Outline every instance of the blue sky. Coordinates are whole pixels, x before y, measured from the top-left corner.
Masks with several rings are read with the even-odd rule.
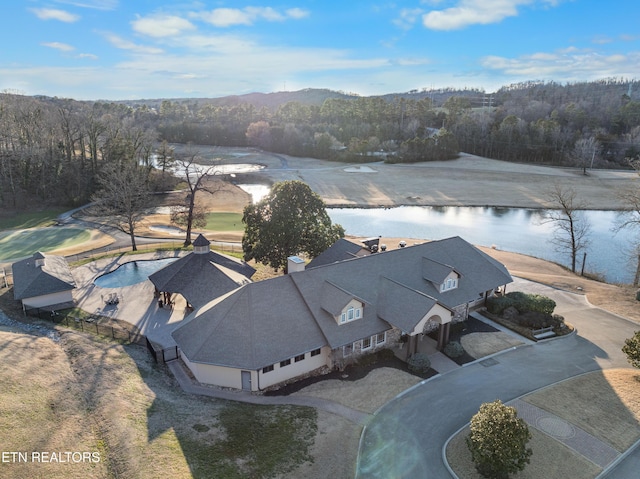
[[[636,0],[398,0],[370,0],[195,1],[167,2],[160,0],[18,0],[3,3],[3,27],[0,31],[0,90],[32,95],[39,94],[85,100],[159,98],[214,97],[244,93],[323,88],[370,95],[443,87],[481,88],[489,92],[514,82],[533,80],[553,80],[561,83],[611,78],[640,79],[640,3]]]

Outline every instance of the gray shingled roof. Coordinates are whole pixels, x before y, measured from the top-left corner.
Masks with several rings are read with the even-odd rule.
[[[379,293],[378,298],[378,315],[390,324],[400,329],[405,332],[410,332],[437,303],[436,299],[385,277],[380,277]]]
[[[12,265],[14,285],[14,299],[18,300],[71,290],[75,288],[76,284],[65,257],[50,255],[46,255],[37,251],[33,256],[17,262]],[[36,260],[44,260],[43,266],[36,266]]]
[[[480,293],[511,282],[512,278],[504,266],[459,237],[446,239],[329,264],[273,279],[246,285],[220,302],[205,306],[190,320],[173,333],[175,340],[191,361],[251,369],[257,369],[325,345],[333,349],[390,329],[392,324],[405,331],[411,331],[435,304],[450,308],[478,299]],[[346,304],[352,297],[364,302],[363,318],[339,325],[334,316],[341,304]],[[438,285],[424,277],[442,277],[444,265],[452,265],[461,276],[457,288],[441,293]],[[430,265],[436,270],[431,274]]]
[[[362,245],[356,244],[344,238],[338,240],[326,250],[308,263],[306,268],[312,268],[350,259],[360,255],[369,254],[369,252],[364,249]]]
[[[422,257],[423,278],[431,282],[435,285],[440,285],[454,269],[452,266],[446,265],[427,257]]]
[[[298,293],[290,275],[286,275],[270,280],[248,284],[210,308],[203,308],[195,312],[189,321],[172,333],[182,352],[190,361],[251,370],[255,370],[321,347],[326,344],[326,340],[307,309],[303,299]]]
[[[255,273],[255,269],[245,263],[241,263],[218,253],[210,251],[206,253],[190,253],[149,276],[149,279],[159,291],[182,294],[191,305],[197,308],[237,288],[246,282]]]

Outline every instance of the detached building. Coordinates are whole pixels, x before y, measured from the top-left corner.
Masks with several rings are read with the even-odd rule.
[[[513,281],[504,266],[459,237],[453,238],[362,256],[346,247],[343,239],[336,243],[340,257],[346,249],[352,258],[335,262],[330,248],[325,257],[328,261],[324,265],[302,270],[299,263],[285,276],[245,285],[197,309],[172,333],[185,363],[199,382],[225,387],[256,391],[280,384],[322,368],[342,368],[359,356],[382,348],[396,347],[401,340],[406,340],[409,354],[416,350],[418,336],[438,329],[438,349],[448,342],[450,323],[466,320],[470,310],[483,306],[496,289]]]
[[[22,301],[23,309],[40,308],[53,309],[57,306],[67,305],[73,303],[72,291],[76,288],[76,284],[65,257],[44,254],[38,251],[31,257],[17,262],[12,265],[14,288],[14,299]]]

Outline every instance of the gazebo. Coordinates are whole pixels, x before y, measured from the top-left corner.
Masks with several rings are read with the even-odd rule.
[[[242,285],[250,282],[251,277],[256,270],[244,262],[228,256],[210,250],[210,242],[201,233],[193,243],[193,252],[181,258],[149,276],[149,280],[153,283],[162,304],[170,304],[172,295],[177,293],[182,295],[190,308],[197,308],[216,298],[228,293]]]

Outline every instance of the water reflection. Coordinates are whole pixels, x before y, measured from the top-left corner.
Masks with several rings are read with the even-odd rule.
[[[333,208],[328,210],[333,222],[341,224],[349,235],[364,236],[380,235],[385,236],[436,240],[458,235],[471,243],[484,246],[494,246],[505,251],[518,252],[568,265],[570,259],[567,253],[558,252],[551,242],[553,234],[553,224],[542,221],[544,210],[531,209],[484,207],[421,207],[408,206],[388,209]],[[588,249],[585,271],[602,274],[608,282],[631,283],[635,266],[626,251],[637,239],[633,232],[624,230],[614,235],[612,230],[616,224],[617,211],[585,211],[584,215],[591,226],[590,245]],[[578,261],[581,268],[582,254]]]

